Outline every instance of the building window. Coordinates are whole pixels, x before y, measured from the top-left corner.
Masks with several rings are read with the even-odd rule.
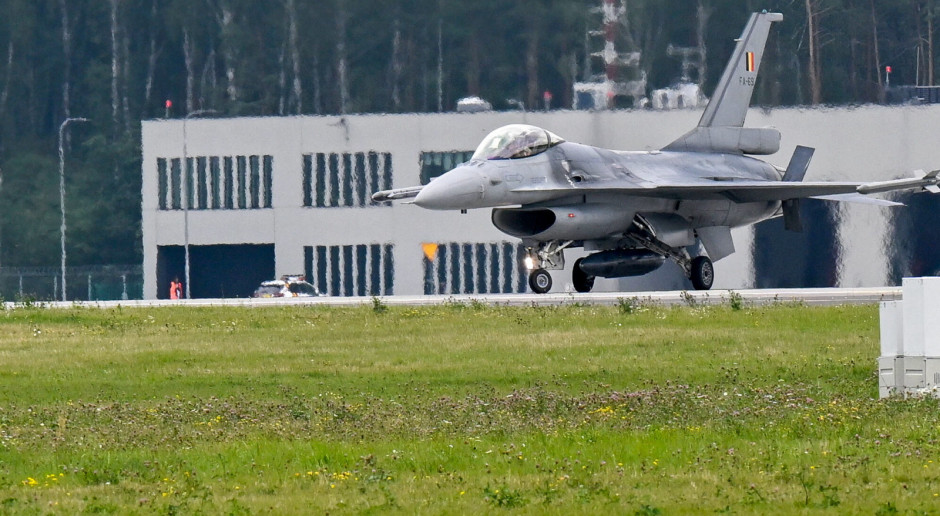
[[[333,296],[377,296],[394,294],[394,271],[393,246],[389,244],[360,244],[354,245],[320,246],[308,246],[304,247],[305,265],[305,273],[308,281],[315,285],[319,292]]]
[[[210,175],[210,185],[211,209],[221,209],[222,205],[222,191],[221,180],[222,180],[219,157],[211,157],[209,161]]]
[[[527,291],[527,276],[522,264],[525,251],[523,245],[507,242],[499,243],[447,243],[423,245],[424,295],[523,293]]]
[[[429,183],[431,179],[439,176],[461,164],[469,161],[474,151],[449,151],[445,152],[422,152],[419,159],[420,171],[420,184],[425,185]]]
[[[185,175],[186,187],[186,198],[184,201],[186,204],[186,208],[191,210],[194,209],[195,188],[194,175],[194,158],[187,158],[186,163],[186,171]]]
[[[303,202],[305,207],[329,208],[334,207],[364,207],[373,205],[370,197],[375,191],[391,189],[393,170],[391,153],[359,152],[357,153],[325,153],[307,154],[303,156]],[[380,203],[385,206],[390,203]]]
[[[273,184],[273,156],[265,155],[263,159],[263,208],[271,208],[273,204],[273,196],[272,192]]]
[[[223,161],[224,165],[224,193],[223,197],[224,203],[224,209],[234,209],[234,194],[235,190],[234,171],[234,161],[232,157],[224,157]]]
[[[250,209],[256,209],[260,208],[262,195],[261,188],[261,173],[259,157],[257,156],[249,156],[250,177],[249,181],[250,201]]]
[[[196,161],[197,177],[197,187],[195,187],[197,204],[196,208],[202,210],[208,209],[208,185],[207,164],[207,157],[198,157]]]
[[[157,158],[157,165],[158,180],[159,210],[168,210],[168,205],[167,196],[169,189],[168,181],[167,162],[166,158]]]
[[[246,191],[248,187],[247,180],[248,175],[247,168],[247,161],[246,156],[236,156],[236,178],[237,208],[240,209],[247,209],[247,198]]]
[[[181,177],[182,179],[181,164],[181,160],[177,158],[171,160],[170,172],[171,198],[171,209],[176,210],[182,209],[182,204],[181,200],[182,196]]]
[[[181,158],[157,158],[159,210],[181,210],[185,201],[187,209],[202,210],[271,208],[273,203],[273,155],[252,155],[248,156],[207,156],[187,157],[184,174]],[[185,200],[183,180],[185,184]]]

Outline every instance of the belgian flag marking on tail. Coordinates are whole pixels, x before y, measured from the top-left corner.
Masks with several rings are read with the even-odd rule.
[[[746,52],[746,72],[753,72],[755,69],[755,58],[753,52]]]

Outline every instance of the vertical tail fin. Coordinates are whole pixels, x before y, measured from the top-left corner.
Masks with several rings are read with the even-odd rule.
[[[772,23],[782,21],[783,17],[780,13],[760,12],[752,15],[741,36],[697,127],[663,149],[678,151],[729,152],[756,154],[771,154],[776,152],[779,141],[779,134],[772,130],[742,129],[753,91]],[[752,141],[758,141],[757,146],[753,149]]]
[[[725,69],[718,85],[697,127],[742,127],[748,109],[772,22],[783,21],[782,13],[752,13],[752,15],[740,38],[732,56]]]

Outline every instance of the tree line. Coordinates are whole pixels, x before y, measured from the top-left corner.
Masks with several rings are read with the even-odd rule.
[[[91,0],[0,0],[0,266],[54,265],[58,262],[59,210],[57,136],[63,119],[86,116],[91,122],[70,124],[66,137],[70,264],[136,263],[140,261],[140,120],[211,110],[225,116],[449,111],[460,97],[479,95],[501,110],[521,105],[536,110],[545,91],[552,92],[554,107],[571,107],[574,83],[603,71],[595,57],[601,42],[589,33],[600,29],[599,0]],[[772,32],[754,102],[770,106],[883,102],[889,65],[891,84],[935,84],[934,22],[937,0],[617,0],[623,11],[616,30],[618,50],[640,53],[639,67],[651,88],[669,86],[681,76],[681,60],[667,50],[670,45],[694,48],[701,57],[701,76],[694,78],[710,93],[751,11],[766,9],[782,12],[786,19]]]

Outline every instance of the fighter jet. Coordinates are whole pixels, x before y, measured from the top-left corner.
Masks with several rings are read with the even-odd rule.
[[[697,290],[708,290],[714,283],[713,263],[735,252],[731,230],[782,215],[787,230],[801,231],[799,201],[804,198],[886,205],[899,204],[865,195],[917,188],[939,193],[937,170],[917,178],[871,183],[802,181],[814,152],[813,148],[798,146],[785,170],[751,156],[777,153],[781,134],[773,128],[743,128],[770,27],[784,18],[778,13],[753,13],[697,127],[659,151],[632,152],[610,150],[569,142],[546,130],[528,125],[509,125],[495,130],[482,141],[470,160],[425,185],[377,192],[372,197],[375,202],[414,198],[412,203],[430,210],[462,210],[492,208],[492,224],[506,234],[522,239],[531,290],[546,294],[553,285],[549,271],[564,269],[564,250],[581,247],[590,254],[574,262],[571,281],[578,292],[590,292],[596,277],[614,278],[641,275],[658,269],[668,258],[678,263]]]

